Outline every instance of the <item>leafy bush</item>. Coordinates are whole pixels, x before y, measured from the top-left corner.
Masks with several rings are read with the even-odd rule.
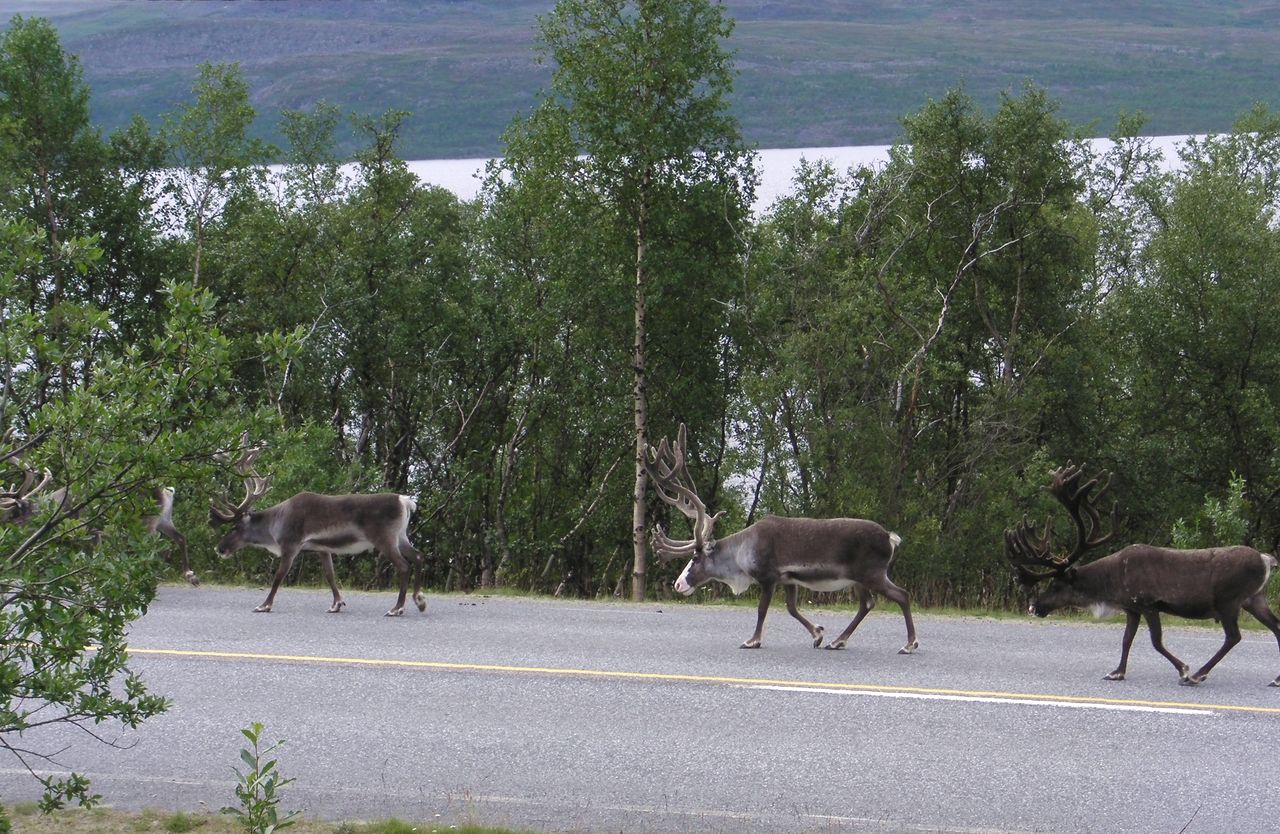
[[[1207,496],[1201,509],[1189,518],[1180,518],[1174,523],[1171,536],[1173,546],[1179,548],[1199,548],[1243,543],[1246,539],[1248,528],[1247,514],[1248,508],[1244,496],[1246,483],[1243,477],[1233,472],[1224,497]]]

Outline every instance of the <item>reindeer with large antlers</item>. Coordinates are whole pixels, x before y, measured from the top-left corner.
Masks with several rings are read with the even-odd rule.
[[[1041,618],[1063,607],[1089,608],[1099,615],[1115,610],[1124,610],[1126,622],[1119,665],[1105,679],[1124,680],[1130,649],[1141,619],[1146,619],[1154,648],[1177,668],[1182,685],[1199,685],[1219,661],[1242,639],[1238,623],[1241,609],[1250,612],[1280,639],[1280,622],[1267,604],[1265,588],[1277,559],[1247,546],[1184,550],[1134,544],[1088,564],[1076,566],[1083,553],[1108,541],[1115,531],[1101,532],[1103,526],[1096,505],[1109,485],[1109,476],[1084,480],[1084,467],[1067,464],[1051,473],[1050,493],[1066,508],[1075,525],[1076,537],[1072,551],[1059,557],[1052,554],[1050,521],[1039,534],[1029,521],[1005,532],[1006,554],[1024,587],[1033,588],[1046,578],[1050,585],[1032,599],[1028,612]],[[1220,649],[1195,673],[1163,645],[1160,613],[1197,619],[1215,618],[1221,622],[1226,637]],[[1280,686],[1280,676],[1269,685]]]
[[[720,540],[714,538],[714,526],[723,514],[709,515],[696,490],[686,466],[687,439],[685,426],[681,424],[674,445],[662,438],[657,448],[647,447],[644,466],[661,499],[691,519],[694,537],[690,540],[674,540],[658,526],[653,535],[655,553],[661,561],[689,558],[673,589],[687,596],[707,581],[718,580],[739,595],[755,582],[762,587],[755,632],[740,648],[760,648],[766,614],[777,586],[784,585],[788,612],[808,630],[815,649],[822,646],[824,630],[801,614],[796,606],[799,586],[822,592],[852,589],[859,599],[859,610],[850,625],[825,648],[841,650],[875,604],[875,591],[898,603],[902,610],[907,628],[907,643],[899,652],[907,655],[918,647],[908,593],[888,577],[901,538],[873,521],[847,518],[827,519],[768,517]]]
[[[267,493],[271,479],[258,474],[253,466],[265,446],[249,446],[245,435],[241,442],[241,456],[234,466],[245,480],[246,494],[237,506],[224,499],[211,499],[210,524],[232,526],[215,547],[219,557],[226,558],[245,546],[258,546],[280,558],[268,596],[254,611],[269,614],[280,586],[298,554],[304,550],[318,552],[333,598],[329,613],[340,613],[346,604],[337,585],[333,563],[333,554],[352,554],[376,550],[394,563],[399,579],[399,598],[385,616],[401,616],[406,600],[411,562],[420,569],[424,557],[409,541],[407,532],[410,516],[418,507],[413,497],[391,493],[329,496],[304,491],[265,510],[253,511],[253,505]],[[425,611],[426,601],[421,591],[421,572],[416,572],[413,600],[420,611]]]

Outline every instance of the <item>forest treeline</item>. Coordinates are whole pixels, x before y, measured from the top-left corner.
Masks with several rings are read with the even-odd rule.
[[[1245,543],[1273,551],[1280,533],[1280,119],[1262,108],[1242,115],[1235,131],[1188,142],[1176,167],[1160,163],[1135,115],[1119,118],[1113,147],[1097,152],[1045,91],[1029,83],[986,112],[959,88],[903,114],[903,138],[882,166],[845,171],[806,164],[786,197],[752,215],[753,158],[728,111],[733,77],[723,49],[733,25],[715,3],[564,1],[540,25],[539,47],[556,72],[544,103],[514,120],[474,202],[416,181],[396,149],[404,112],[353,118],[324,105],[278,115],[286,144],[272,149],[250,138],[251,95],[236,65],[204,65],[189,102],[162,120],[102,135],[91,126],[83,70],[44,19],[13,18],[0,47],[0,431],[40,440],[24,458],[84,498],[85,513],[38,535],[65,543],[106,527],[97,546],[119,553],[163,550],[139,535],[148,484],[173,484],[196,571],[206,578],[264,576],[266,554],[253,550],[219,563],[205,519],[210,495],[244,488],[217,456],[246,429],[269,446],[258,466],[274,476],[265,505],[298,492],[399,491],[419,500],[411,531],[435,588],[507,587],[590,596],[664,593],[679,566],[637,565],[636,548],[656,519],[680,536],[685,528],[637,479],[636,446],[688,426],[691,471],[726,532],[769,514],[873,518],[904,538],[894,577],[924,605],[1006,606],[1021,601],[1003,557],[1003,529],[1052,512],[1047,473],[1068,459],[1113,471],[1116,540],[1182,544]],[[391,567],[369,554],[341,559],[340,576],[360,587],[386,584]],[[337,158],[332,136],[350,118],[364,145],[354,161]],[[39,549],[31,526],[0,530],[1,553]],[[138,571],[122,560],[94,570]]]

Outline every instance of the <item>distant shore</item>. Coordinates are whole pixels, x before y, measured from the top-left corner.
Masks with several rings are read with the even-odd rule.
[[[831,162],[837,170],[843,172],[854,166],[879,164],[887,161],[891,145],[762,149],[758,151],[760,179],[753,208],[758,212],[766,210],[778,199],[792,190],[796,170],[803,159],[812,162],[823,160]],[[408,161],[408,166],[423,182],[448,189],[463,199],[473,199],[479,192],[487,159],[483,158]],[[1155,147],[1163,152],[1166,164],[1171,167],[1177,162],[1177,148],[1188,139],[1187,135],[1150,137]],[[1105,144],[1108,139],[1094,139],[1094,143]]]

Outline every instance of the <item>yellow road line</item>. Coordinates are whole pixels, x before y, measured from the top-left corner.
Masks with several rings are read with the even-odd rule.
[[[747,686],[815,687],[853,692],[878,692],[960,696],[978,698],[1032,700],[1055,702],[1209,710],[1264,714],[1280,714],[1279,707],[1126,699],[1051,694],[895,686],[858,683],[844,683],[668,673],[428,661],[273,654],[241,652],[138,648],[130,646],[129,653],[138,655],[386,667],[396,668],[548,675],[555,676],[720,684]]]

